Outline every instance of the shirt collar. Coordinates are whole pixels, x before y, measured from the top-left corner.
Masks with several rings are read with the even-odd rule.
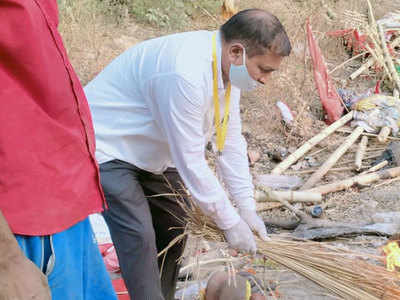
[[[214,31],[213,34],[216,33],[216,49],[217,61],[218,77],[217,75],[218,83],[218,88],[221,89],[225,89],[222,76],[222,67],[221,63],[222,55],[222,46],[221,33],[218,29],[217,31]]]

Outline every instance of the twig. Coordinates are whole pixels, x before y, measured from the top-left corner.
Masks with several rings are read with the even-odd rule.
[[[389,179],[384,181],[379,184],[375,185],[374,188],[375,188],[385,185],[395,182],[400,180],[400,177],[394,177],[396,178]]]
[[[205,14],[211,18],[211,19],[215,21],[217,25],[219,25],[219,21],[209,12],[204,8],[203,7],[199,5],[198,7],[205,12]]]
[[[183,273],[187,270],[193,268],[194,266],[198,266],[201,267],[205,265],[217,263],[230,263],[238,261],[238,259],[230,258],[217,258],[219,259],[214,259],[196,262],[189,264],[181,268],[180,267],[180,272]]]
[[[314,155],[318,154],[323,151],[329,148],[327,147],[329,146],[327,146],[323,148],[313,152],[307,155],[309,157],[316,156]]]
[[[348,63],[368,53],[369,52],[365,52],[358,54],[345,61],[339,65],[335,67],[335,68],[328,72],[329,75],[332,74],[332,73],[346,65]]]
[[[264,211],[273,210],[271,209],[279,208],[283,206],[281,203],[256,203],[256,208],[257,212]]]

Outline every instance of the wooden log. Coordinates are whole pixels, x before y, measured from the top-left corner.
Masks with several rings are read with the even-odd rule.
[[[322,203],[322,198],[321,194],[317,193],[306,193],[299,191],[274,191],[267,188],[263,188],[259,186],[260,190],[255,190],[255,198],[257,202],[280,202],[281,199],[285,200],[291,203],[299,202],[304,203]]]
[[[378,142],[382,144],[387,142],[389,134],[391,133],[391,128],[387,126],[383,126],[385,127],[382,127],[377,137]]]
[[[359,125],[353,132],[345,141],[342,145],[337,148],[334,152],[325,162],[307,181],[303,186],[302,189],[308,189],[314,186],[329,170],[340,158],[354,143],[359,137],[364,130],[364,128]]]
[[[362,165],[362,161],[364,157],[366,150],[366,149],[368,142],[368,138],[367,136],[363,136],[360,143],[359,144],[355,157],[355,169],[358,171],[360,171]]]
[[[283,161],[279,164],[272,170],[271,174],[280,175],[294,163],[310,150],[310,149],[323,140],[339,128],[344,125],[353,118],[353,110],[323,130],[318,134],[303,144],[303,145],[290,155]]]
[[[302,192],[318,193],[325,194],[338,191],[347,189],[356,184],[364,185],[383,179],[393,178],[399,176],[400,176],[400,167],[392,168],[371,173],[363,175],[354,176],[354,177],[339,181],[324,185],[316,187],[311,189],[305,190]]]
[[[387,165],[389,161],[385,160],[381,162],[374,166],[373,166],[367,170],[361,173],[360,174],[360,175],[369,173],[377,171],[381,169]]]

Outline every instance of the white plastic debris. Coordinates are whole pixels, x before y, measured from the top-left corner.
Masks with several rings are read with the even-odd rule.
[[[283,121],[288,125],[292,125],[292,123],[294,119],[293,115],[290,109],[284,102],[280,101],[276,102],[276,104],[279,109],[280,110]]]

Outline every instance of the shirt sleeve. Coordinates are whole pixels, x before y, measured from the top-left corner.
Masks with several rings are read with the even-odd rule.
[[[232,199],[237,205],[239,209],[246,209],[255,210],[256,208],[254,197],[254,187],[252,183],[252,179],[249,168],[247,153],[247,144],[241,132],[241,128],[240,107],[239,103],[240,99],[240,91],[232,89],[231,107],[225,145],[221,155],[217,157],[217,171],[229,192]]]
[[[203,131],[204,105],[205,100],[202,89],[193,85],[179,75],[161,75],[161,76],[151,79],[146,89],[150,96],[151,101],[150,106],[153,114],[160,127],[163,131],[167,138],[172,159],[184,183],[197,203],[204,213],[212,217],[220,229],[224,230],[232,227],[239,222],[240,218],[213,172],[208,165],[205,156],[205,147],[206,139]]]

